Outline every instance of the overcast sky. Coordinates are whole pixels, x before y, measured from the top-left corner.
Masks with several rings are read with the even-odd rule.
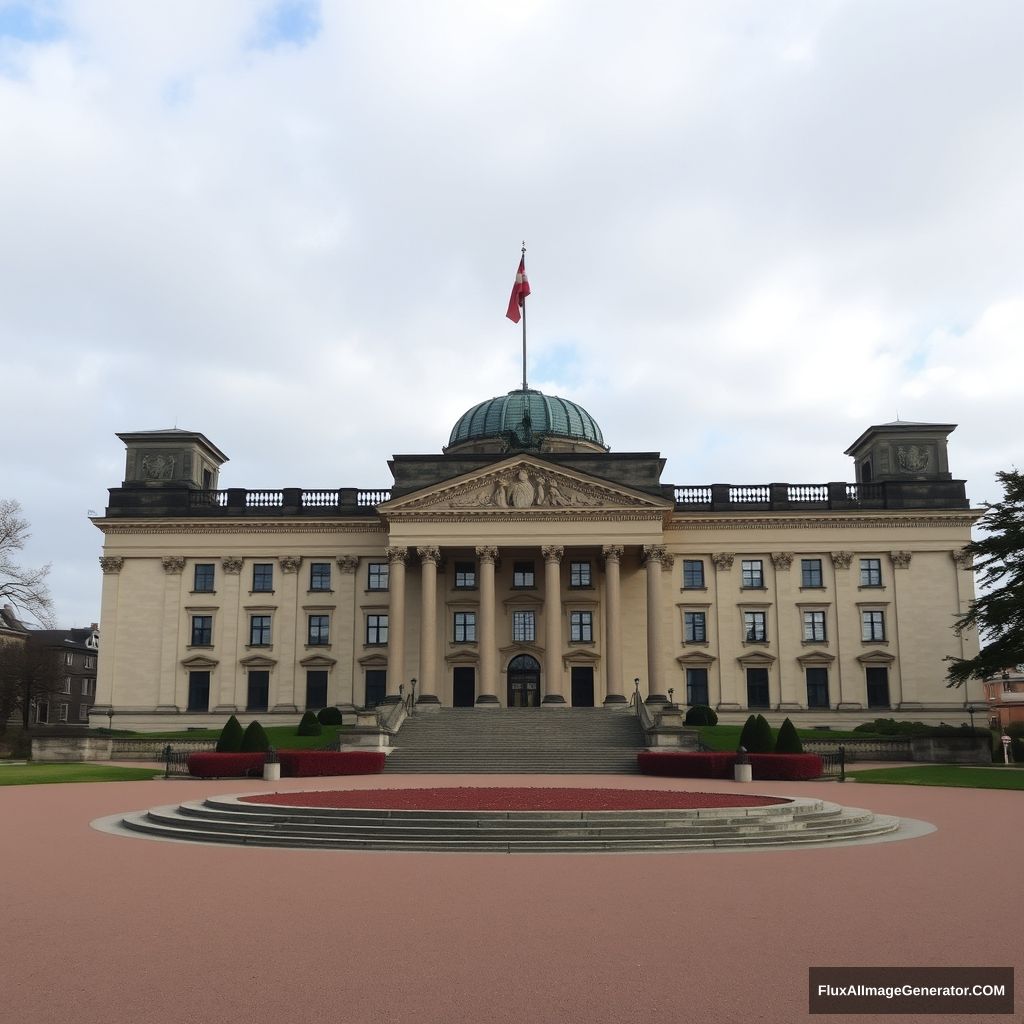
[[[530,385],[578,401],[596,417],[613,451],[661,450],[667,484],[852,481],[853,463],[842,452],[868,425],[897,419],[954,422],[949,464],[975,503],[999,497],[995,471],[1021,464],[1020,390],[1024,387],[1024,6],[1014,0],[645,2],[240,0],[0,0],[0,376],[5,438],[0,448],[0,496],[20,499],[34,532],[23,562],[53,564],[50,583],[61,626],[99,619],[101,535],[86,518],[123,479],[124,449],[114,432],[179,427],[201,431],[229,455],[220,486],[388,487],[390,454],[439,452],[462,411],[520,385],[520,332],[504,315],[522,239],[528,244]]]

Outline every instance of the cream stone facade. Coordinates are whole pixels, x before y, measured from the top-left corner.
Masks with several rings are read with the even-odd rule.
[[[218,488],[224,455],[201,434],[177,430],[126,434],[127,477],[96,524],[104,534],[101,660],[95,714],[103,725],[111,708],[118,726],[154,728],[220,723],[229,714],[290,722],[305,709],[334,705],[345,711],[414,696],[418,706],[565,708],[625,704],[636,692],[648,702],[709,703],[729,720],[760,709],[774,722],[789,714],[799,725],[849,727],[878,716],[960,721],[965,702],[945,685],[945,656],[972,657],[978,645],[950,628],[974,597],[972,565],[960,554],[976,517],[945,462],[949,424],[886,424],[868,429],[852,447],[857,483],[679,486],[661,484],[663,461],[656,453],[611,453],[589,413],[566,401],[526,390],[480,404],[460,419],[443,454],[395,456],[390,491]]]

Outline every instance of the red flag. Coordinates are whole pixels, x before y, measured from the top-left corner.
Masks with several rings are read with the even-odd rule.
[[[515,323],[519,322],[521,318],[520,309],[524,307],[526,298],[531,292],[525,268],[525,255],[521,259],[513,286],[506,316]]]

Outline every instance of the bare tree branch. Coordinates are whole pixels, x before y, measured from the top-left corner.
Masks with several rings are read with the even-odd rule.
[[[28,521],[24,518],[20,504],[14,499],[0,499],[0,601],[9,603],[22,614],[30,616],[45,627],[53,627],[52,602],[46,582],[50,569],[50,565],[34,568],[23,567],[15,560],[15,552],[22,550],[30,535]]]

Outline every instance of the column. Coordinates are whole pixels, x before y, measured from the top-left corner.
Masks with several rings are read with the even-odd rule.
[[[305,710],[305,690],[304,681],[300,692],[295,674],[302,670],[298,663],[297,649],[301,651],[305,641],[307,626],[305,615],[299,608],[299,575],[303,557],[285,555],[278,558],[280,577],[277,586],[280,593],[272,625],[273,630],[272,637],[277,664],[272,674],[268,704],[271,713],[298,713],[301,704]]]
[[[222,714],[232,714],[245,707],[244,687],[240,685],[239,660],[246,653],[239,649],[239,636],[241,609],[241,573],[245,562],[241,557],[228,556],[221,559],[221,582],[217,585],[221,598],[219,616],[214,625],[220,632],[218,643],[220,658],[218,667],[219,679],[216,703],[212,711]]]
[[[93,709],[115,709],[114,698],[114,686],[117,675],[116,652],[120,649],[117,643],[119,586],[119,576],[125,561],[123,556],[102,556],[99,561],[103,575],[101,606],[101,636],[106,641],[105,655],[97,660],[97,683]],[[94,710],[95,720],[89,723],[94,727],[103,725],[99,714]],[[111,719],[105,724],[113,724]]]
[[[560,563],[564,553],[564,546],[548,545],[541,548],[545,563],[545,617],[546,621],[545,636],[545,692],[542,702],[544,706],[565,706],[562,675],[562,643],[561,622],[562,610],[560,584]]]
[[[416,704],[440,705],[440,701],[436,694],[437,572],[440,555],[439,548],[435,546],[423,546],[416,549],[421,561],[421,617],[419,683],[419,694]]]
[[[339,594],[335,611],[336,621],[332,623],[332,643],[337,655],[337,660],[329,678],[328,703],[355,709],[354,665],[355,647],[358,638],[365,627],[356,615],[357,601],[356,592],[359,558],[354,555],[340,555],[336,559],[340,575],[338,586]]]
[[[405,561],[407,548],[403,547],[387,547],[386,554],[390,564],[389,573],[388,665],[386,687],[385,704],[396,704],[401,700],[399,685],[404,682],[405,660],[404,640],[405,622]]]
[[[666,554],[665,545],[644,545],[643,550],[646,572],[647,659],[648,675],[648,695],[646,704],[667,703],[661,670],[662,642],[660,584],[662,569],[662,560]]]
[[[495,565],[499,549],[492,546],[482,546],[474,548],[479,566],[480,583],[479,618],[479,674],[476,707],[499,708],[500,704],[497,694],[497,648],[495,634]]]
[[[623,546],[611,545],[601,548],[605,560],[606,590],[605,596],[606,612],[606,690],[605,705],[625,704],[626,700],[623,691],[621,657],[621,613],[620,590],[620,568]]]
[[[162,556],[161,561],[165,577],[161,642],[161,656],[157,706],[155,710],[157,714],[176,714],[179,710],[176,698],[176,684],[178,673],[179,649],[179,627],[183,617],[181,594],[181,585],[185,559],[181,556]]]

